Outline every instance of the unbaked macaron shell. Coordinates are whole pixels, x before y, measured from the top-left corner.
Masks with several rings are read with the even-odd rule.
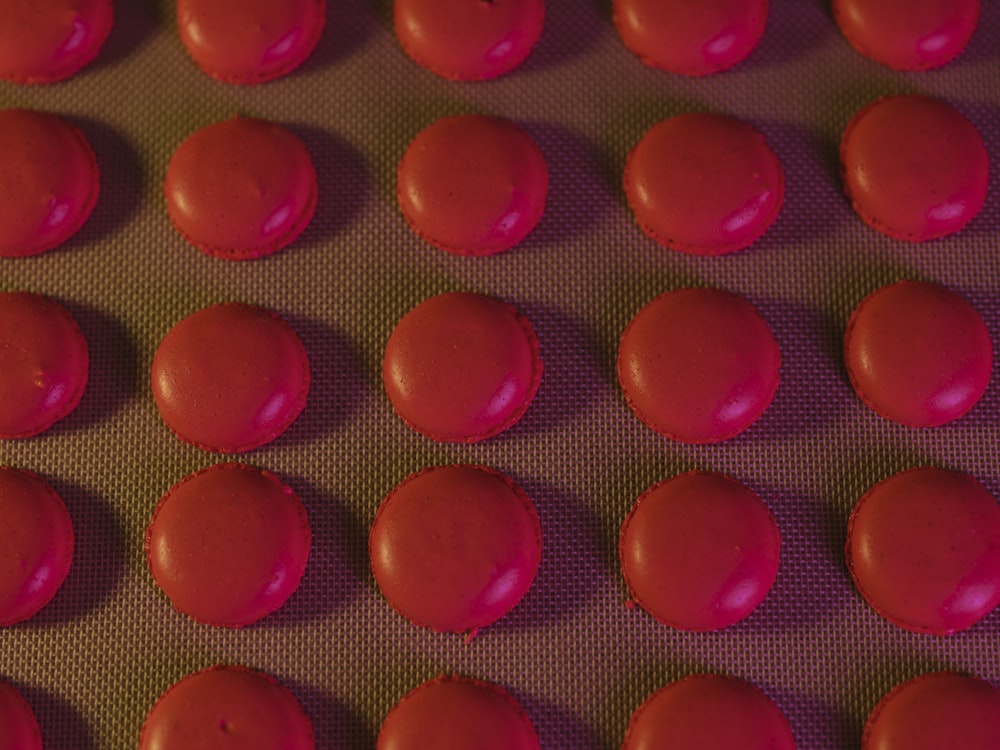
[[[862,55],[897,70],[916,71],[939,67],[951,61],[963,51],[977,28],[980,12],[980,0],[908,0],[904,2],[887,2],[883,0],[833,0],[832,7],[834,18],[846,40]]]
[[[113,0],[5,0],[0,6],[0,78],[17,83],[35,84],[56,82],[71,77],[98,55],[113,26]]]
[[[421,66],[446,79],[468,81],[491,79],[511,71],[526,59],[542,33],[545,11],[545,0],[394,0],[394,28],[397,39],[408,56]]]
[[[423,683],[402,698],[384,719],[377,739],[376,750],[413,750],[474,748],[478,750],[539,750],[540,744],[532,723],[515,698],[496,684],[459,676],[442,676]]]
[[[84,393],[89,375],[89,352],[86,340],[72,314],[60,304],[43,296],[25,292],[2,292],[0,296],[0,439],[27,438],[41,433],[71,413],[78,405]]]
[[[728,116],[709,113],[691,113],[674,116],[653,126],[628,155],[624,175],[624,189],[628,203],[640,228],[658,243],[672,249],[695,255],[722,255],[748,247],[774,223],[784,201],[784,172],[778,159],[762,135],[747,123]]]
[[[918,633],[945,635],[969,629],[1000,604],[1000,504],[977,480],[965,473],[932,467],[923,467],[901,472],[876,484],[856,504],[850,516],[845,552],[847,567],[860,594],[876,612],[899,627]]]
[[[0,200],[0,257],[18,257],[33,256],[63,244],[79,230],[90,216],[96,204],[100,187],[100,171],[92,148],[80,130],[64,119],[53,114],[25,109],[2,109],[0,113]]]
[[[409,145],[399,164],[397,172],[397,198],[401,211],[413,230],[432,245],[455,255],[487,256],[510,249],[525,239],[538,223],[544,212],[548,187],[547,165],[537,144],[523,129],[508,120],[480,115],[461,115],[440,119],[419,133]],[[473,5],[489,5],[476,1]]]
[[[667,438],[686,443],[714,443],[734,437],[754,423],[772,402],[779,383],[780,352],[770,328],[753,305],[739,295],[712,288],[690,288],[664,293],[638,311],[622,335],[617,360],[618,379],[630,408],[647,425]]]
[[[867,719],[861,739],[861,750],[939,750],[943,748],[960,748],[964,750],[996,750],[1000,745],[1000,690],[984,680],[945,671],[920,675],[897,685],[879,701]]]
[[[613,21],[625,45],[647,65],[686,76],[704,76],[730,68],[745,59],[756,47],[765,30],[769,8],[769,0],[700,0],[694,3],[689,0],[613,0]]]
[[[947,103],[924,95],[896,95],[878,99],[857,113],[847,126],[840,145],[841,172],[845,192],[855,211],[867,225],[893,238],[917,242],[945,237],[961,230],[978,214],[985,201],[989,177],[989,157],[980,133],[967,118]]]
[[[243,750],[313,750],[315,746],[312,725],[295,696],[285,687],[268,675],[239,666],[217,665],[187,676],[173,685],[159,698],[144,720],[139,741],[139,750],[192,750],[196,748],[239,748]]]
[[[271,442],[285,432],[305,407],[312,375],[303,343],[288,323],[273,311],[243,303],[231,302],[214,305],[189,315],[174,326],[163,339],[154,356],[151,377],[154,400],[165,423],[181,440],[206,450],[224,453],[242,453]]]
[[[192,244],[209,255],[230,260],[244,260],[270,255],[292,243],[313,219],[318,199],[317,177],[310,154],[301,140],[281,125],[257,119],[238,117],[204,127],[191,135],[177,148],[168,165],[164,189],[170,218],[176,229]]]
[[[704,750],[795,750],[796,745],[788,723],[781,711],[762,691],[750,683],[734,678],[709,674],[695,674],[668,684],[654,692],[636,709],[630,720],[622,750],[648,750],[663,748],[696,748]]]
[[[279,609],[296,590],[305,572],[311,544],[311,532],[306,511],[296,494],[273,473],[230,462],[209,467],[186,477],[161,498],[145,535],[146,558],[154,580],[176,609],[202,623],[235,629],[252,623]]]
[[[852,385],[860,399],[880,415],[910,427],[932,427],[950,422],[965,414],[976,405],[987,388],[991,375],[993,351],[990,335],[979,312],[960,295],[940,285],[912,280],[905,280],[882,287],[866,297],[853,312],[846,331],[844,345],[846,367]]]
[[[518,423],[539,389],[543,368],[537,339],[529,321],[512,306],[488,296],[466,292],[439,294],[417,305],[398,322],[387,342],[382,365],[382,376],[387,395],[397,413],[411,428],[436,441],[474,443],[494,436]]]
[[[202,71],[221,81],[238,84],[256,84],[284,76],[302,64],[312,53],[319,41],[325,24],[326,0],[177,0],[177,22],[181,40],[190,56]]]
[[[540,526],[535,508],[527,494],[509,478],[495,470],[479,466],[453,465],[436,467],[410,475],[385,498],[378,511],[368,540],[372,572],[381,591],[393,608],[416,625],[443,632],[465,633],[471,638],[477,630],[495,622],[509,612],[530,589],[540,564],[542,544]]]
[[[0,465],[0,527],[3,531],[3,543],[0,547],[0,626],[6,626],[29,619],[53,599],[70,571],[74,547],[74,532],[71,518],[62,499],[42,478],[34,473]]]
[[[0,738],[0,750],[43,750],[40,730],[33,712],[27,702],[16,688],[5,680],[0,680],[0,727],[4,731]]]
[[[619,543],[619,554],[627,587],[635,603],[668,626],[689,631],[709,631],[725,628],[747,617],[765,599],[775,580],[779,566],[780,535],[771,511],[752,490],[727,476],[704,472],[692,472],[662,481],[645,491],[638,499],[624,522]]]

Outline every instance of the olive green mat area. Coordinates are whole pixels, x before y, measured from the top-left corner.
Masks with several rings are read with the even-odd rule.
[[[609,0],[550,0],[542,40],[523,67],[496,81],[454,84],[412,64],[394,42],[389,0],[332,0],[321,45],[301,69],[277,82],[243,88],[211,80],[191,63],[178,40],[171,3],[119,2],[115,30],[98,60],[66,83],[36,87],[0,84],[0,104],[57,112],[79,126],[93,145],[102,169],[102,194],[91,220],[66,246],[38,257],[0,261],[0,288],[48,294],[73,311],[90,345],[92,378],[78,410],[39,438],[0,442],[0,462],[42,473],[66,500],[78,535],[73,570],[53,602],[29,622],[0,630],[0,675],[23,691],[38,717],[48,749],[134,749],[145,714],[161,692],[184,675],[213,663],[237,663],[266,671],[291,688],[313,721],[319,748],[371,749],[383,716],[401,696],[424,679],[451,671],[499,683],[520,699],[547,750],[619,748],[630,714],[650,691],[698,670],[736,675],[762,687],[786,713],[800,749],[835,750],[857,747],[864,718],[880,696],[900,680],[931,670],[952,669],[1000,683],[1000,611],[958,636],[932,637],[904,632],[874,614],[856,593],[842,561],[847,514],[864,489],[905,467],[932,464],[968,471],[1000,496],[1000,378],[969,415],[941,429],[913,430],[883,421],[853,395],[842,364],[841,339],[849,313],[864,295],[895,279],[920,278],[950,286],[976,304],[1000,344],[1000,167],[994,169],[985,209],[957,236],[919,245],[890,240],[862,224],[841,194],[837,162],[838,138],[853,113],[880,95],[915,91],[944,98],[979,127],[995,165],[1000,166],[1000,4],[986,1],[979,29],[963,56],[937,72],[898,74],[863,58],[846,44],[821,0],[776,0],[762,43],[741,66],[709,78],[689,79],[646,68],[623,47],[611,23]],[[300,494],[309,512],[315,544],[302,586],[282,610],[239,632],[202,626],[173,611],[146,571],[143,533],[157,500],[174,482],[224,458],[182,444],[160,423],[147,376],[156,345],[174,323],[195,310],[227,299],[268,306],[288,319],[308,348],[314,381],[307,408],[284,437],[239,459],[277,473]],[[367,531],[381,498],[412,471],[452,461],[496,466],[527,489],[538,509],[545,542],[535,586],[509,615],[471,640],[417,629],[392,611],[380,596],[367,564]],[[714,634],[676,632],[626,603],[615,547],[621,523],[637,494],[656,481],[694,467],[728,473],[758,491],[778,520],[783,542],[780,573],[768,598],[746,621]],[[719,445],[689,447],[663,439],[641,424],[624,404],[613,370],[618,336],[637,309],[662,291],[690,285],[718,286],[747,296],[768,320],[783,351],[782,382],[772,406],[747,433]],[[546,369],[538,397],[516,428],[475,446],[436,444],[410,431],[393,413],[379,381],[382,348],[396,320],[417,302],[445,290],[472,290],[497,296],[520,307],[538,333]],[[638,230],[624,201],[620,176],[628,150],[657,120],[688,111],[716,111],[748,120],[765,135],[787,171],[787,199],[775,226],[750,249],[720,258],[689,257],[657,246]],[[213,259],[186,245],[169,223],[161,188],[170,153],[191,131],[238,113],[282,122],[306,141],[321,183],[317,217],[296,243],[278,255],[242,264]],[[519,247],[490,259],[451,257],[413,235],[394,203],[395,167],[409,139],[440,116],[469,111],[509,117],[536,138],[550,167],[548,208],[535,232]]]

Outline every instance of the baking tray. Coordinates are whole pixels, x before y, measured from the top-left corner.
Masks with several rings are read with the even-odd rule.
[[[243,88],[212,81],[189,61],[177,37],[170,2],[118,2],[116,26],[99,59],[67,82],[46,86],[0,85],[0,104],[58,112],[79,126],[92,143],[102,169],[102,194],[90,222],[64,247],[34,258],[0,261],[0,287],[52,295],[75,314],[92,350],[91,381],[78,410],[39,438],[0,443],[0,462],[42,473],[65,498],[77,530],[74,568],[54,601],[29,622],[0,630],[0,674],[27,695],[49,748],[135,748],[144,716],[161,691],[187,673],[220,661],[270,672],[292,689],[314,723],[318,748],[370,748],[385,712],[409,689],[434,674],[456,672],[500,683],[520,699],[546,748],[619,748],[630,713],[652,689],[693,671],[719,672],[746,678],[764,689],[786,713],[799,747],[820,750],[856,747],[866,713],[893,684],[924,671],[952,669],[1000,682],[1000,615],[996,611],[967,632],[944,638],[906,633],[875,615],[855,592],[842,561],[847,514],[864,489],[898,470],[928,463],[968,471],[1000,495],[998,379],[971,414],[946,427],[914,431],[879,418],[853,395],[841,361],[841,338],[849,313],[865,294],[897,278],[924,278],[958,290],[980,308],[995,343],[1000,341],[1000,193],[995,168],[984,210],[959,235],[922,245],[894,241],[862,225],[841,193],[836,157],[839,135],[854,112],[881,94],[921,92],[948,100],[979,127],[994,162],[1000,158],[1000,4],[985,2],[980,27],[963,56],[942,70],[897,74],[859,56],[841,39],[825,1],[774,2],[765,36],[747,62],[718,76],[693,80],[646,68],[619,42],[606,0],[549,0],[544,36],[526,64],[508,76],[482,84],[445,82],[411,63],[394,41],[389,0],[332,2],[321,46],[298,72],[273,83]],[[227,299],[268,306],[287,318],[303,338],[313,367],[313,388],[305,412],[282,438],[241,458],[280,475],[299,492],[311,516],[315,545],[301,588],[281,611],[239,632],[202,626],[173,611],[151,580],[142,553],[143,532],[158,499],[176,480],[223,458],[179,443],[159,420],[147,381],[152,354],[169,327],[190,312]],[[392,611],[378,593],[367,563],[367,529],[384,494],[411,471],[448,462],[480,462],[507,472],[530,492],[541,518],[545,553],[535,586],[509,616],[471,639],[419,630]],[[660,479],[695,467],[728,473],[755,489],[774,512],[783,536],[781,567],[773,591],[749,619],[718,633],[674,631],[629,607],[615,552],[620,525],[637,494]],[[685,446],[660,438],[629,413],[613,375],[617,341],[630,316],[658,293],[687,285],[711,285],[744,294],[772,325],[783,354],[782,383],[772,406],[751,430],[721,445]],[[383,394],[378,373],[383,346],[396,320],[418,301],[446,290],[474,290],[514,302],[536,327],[546,368],[539,395],[521,423],[497,438],[473,446],[435,444],[404,427]],[[763,132],[785,167],[788,198],[774,227],[750,249],[720,258],[690,257],[658,247],[635,227],[620,187],[625,155],[649,126],[673,113],[706,110],[742,117]],[[274,256],[241,264],[213,259],[188,246],[169,224],[161,187],[169,156],[187,134],[235,114],[272,119],[301,135],[313,154],[321,185],[317,217],[295,245]],[[415,238],[394,203],[394,169],[410,137],[439,117],[470,111],[509,117],[535,137],[550,167],[548,211],[524,245],[493,258],[454,258]]]

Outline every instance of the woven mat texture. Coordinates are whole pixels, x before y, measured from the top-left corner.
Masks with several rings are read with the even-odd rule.
[[[333,0],[321,45],[302,70],[256,88],[221,84],[202,74],[185,55],[168,2],[119,1],[115,30],[98,60],[73,79],[43,88],[0,84],[0,103],[61,113],[84,130],[102,166],[102,194],[91,221],[63,248],[32,258],[0,261],[0,290],[23,289],[52,296],[74,312],[91,347],[91,382],[78,410],[39,438],[0,442],[0,462],[42,473],[65,499],[77,530],[74,568],[54,601],[29,622],[0,630],[0,675],[17,685],[35,709],[48,749],[134,749],[145,714],[165,687],[200,667],[227,661],[265,670],[290,687],[308,712],[321,750],[372,748],[382,717],[407,690],[438,673],[455,672],[497,682],[521,700],[547,750],[619,748],[632,710],[655,688],[694,671],[720,672],[746,678],[764,689],[786,713],[800,749],[835,750],[857,747],[866,713],[893,684],[926,671],[951,668],[1000,683],[1000,611],[958,636],[940,638],[906,633],[873,614],[854,590],[842,560],[847,515],[865,488],[904,468],[930,463],[968,471],[1000,496],[1000,377],[970,415],[946,427],[916,431],[880,419],[853,395],[842,364],[841,338],[850,310],[869,292],[901,277],[933,280],[965,294],[983,314],[995,343],[1000,345],[1000,168],[994,168],[985,208],[959,235],[918,246],[892,240],[862,225],[841,194],[836,161],[839,136],[853,113],[879,95],[917,91],[944,98],[972,119],[1000,166],[1000,3],[985,1],[980,27],[964,55],[941,71],[897,74],[859,56],[843,40],[821,0],[777,0],[760,46],[739,68],[709,78],[687,79],[646,68],[623,47],[611,22],[609,0],[549,0],[545,32],[527,63],[507,77],[474,85],[443,81],[409,61],[394,41],[389,0]],[[195,310],[230,299],[274,308],[298,330],[312,359],[313,387],[306,410],[283,438],[242,458],[279,474],[300,494],[310,514],[315,544],[303,585],[282,610],[239,632],[202,626],[173,610],[151,581],[142,553],[142,536],[157,500],[174,482],[223,458],[179,443],[158,418],[147,379],[155,347],[174,323]],[[409,472],[445,462],[483,462],[507,473],[528,490],[538,508],[544,536],[543,562],[534,587],[512,613],[471,640],[417,629],[392,611],[377,591],[367,562],[367,532],[381,499]],[[728,473],[755,489],[775,513],[783,539],[781,569],[771,594],[748,620],[720,632],[697,635],[673,630],[628,607],[615,549],[621,523],[638,493],[660,479],[695,467]],[[721,445],[691,447],[661,439],[629,413],[615,380],[614,361],[619,335],[638,308],[664,290],[707,284],[744,294],[772,325],[783,354],[782,383],[772,406],[751,430]],[[435,444],[404,427],[384,396],[378,372],[383,346],[396,321],[417,302],[446,290],[474,290],[509,300],[527,315],[539,335],[546,371],[537,399],[517,428],[476,446]],[[626,153],[651,125],[678,112],[725,112],[753,123],[766,136],[787,171],[787,201],[774,227],[750,249],[722,258],[692,258],[657,246],[635,227],[620,186]],[[317,218],[294,245],[275,256],[241,264],[213,259],[189,247],[170,226],[161,190],[172,150],[193,130],[237,113],[282,122],[308,143],[320,178]],[[509,117],[536,137],[551,170],[549,206],[534,234],[512,252],[485,259],[451,257],[416,238],[395,206],[394,169],[411,137],[441,116],[469,111]]]

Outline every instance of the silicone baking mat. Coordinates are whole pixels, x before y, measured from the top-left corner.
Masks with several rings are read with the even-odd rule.
[[[854,396],[842,367],[841,336],[851,309],[867,293],[897,278],[921,278],[950,286],[974,302],[1000,345],[1000,188],[995,167],[983,212],[956,236],[916,246],[888,239],[862,225],[841,194],[835,159],[839,135],[853,113],[879,95],[918,91],[946,99],[977,125],[995,162],[1000,162],[1000,4],[986,1],[978,31],[963,56],[942,70],[897,74],[857,55],[839,35],[826,3],[814,0],[775,1],[761,45],[738,69],[693,80],[646,68],[622,46],[605,0],[549,0],[545,31],[529,61],[507,77],[478,84],[446,82],[414,65],[394,43],[389,0],[334,0],[320,47],[302,69],[274,83],[244,88],[213,81],[189,62],[176,34],[171,3],[119,2],[115,29],[99,60],[65,83],[40,87],[0,84],[0,103],[61,113],[84,130],[102,166],[102,192],[94,216],[70,243],[38,257],[0,262],[0,287],[49,294],[73,311],[92,348],[91,382],[78,410],[41,437],[0,443],[0,462],[42,473],[65,498],[77,530],[73,571],[53,602],[29,622],[0,630],[0,674],[24,692],[38,716],[47,748],[135,748],[144,715],[165,687],[198,668],[224,661],[267,671],[292,688],[315,725],[318,748],[371,748],[385,712],[418,682],[446,671],[494,681],[513,691],[528,712],[546,749],[618,748],[631,712],[651,690],[693,671],[719,672],[746,678],[764,689],[785,712],[801,749],[856,748],[865,715],[891,685],[924,671],[951,669],[1000,682],[1000,612],[968,631],[946,638],[908,634],[876,616],[855,592],[841,559],[849,509],[868,486],[905,467],[932,464],[968,471],[1000,495],[1000,384],[995,376],[981,404],[948,427],[916,431],[881,420]],[[308,347],[314,385],[305,412],[281,439],[241,459],[279,474],[298,491],[310,513],[315,543],[302,587],[281,611],[239,632],[202,626],[173,611],[151,580],[142,553],[143,532],[158,498],[181,477],[224,458],[180,444],[159,420],[147,381],[152,354],[171,324],[199,308],[230,299],[272,307],[291,322]],[[530,492],[541,518],[545,551],[536,584],[511,614],[473,639],[418,630],[392,611],[379,594],[367,565],[367,531],[381,498],[410,471],[448,462],[480,462],[507,472]],[[772,508],[784,537],[780,573],[771,594],[748,620],[720,632],[696,634],[674,631],[628,607],[615,552],[620,525],[636,496],[655,481],[694,467],[728,473],[754,488]],[[720,445],[693,447],[669,442],[646,428],[628,411],[615,380],[614,361],[619,334],[639,307],[664,290],[707,284],[744,294],[772,325],[783,354],[782,383],[772,406],[751,430]],[[398,317],[428,295],[461,288],[495,295],[519,306],[537,330],[546,369],[539,395],[521,424],[476,446],[436,444],[412,432],[395,416],[380,386],[381,349]],[[727,113],[750,121],[765,135],[787,170],[787,201],[774,227],[750,249],[721,258],[692,258],[657,246],[634,226],[619,183],[627,152],[649,126],[671,114],[703,110]],[[239,264],[213,259],[187,246],[168,222],[161,184],[172,149],[197,128],[238,113],[282,122],[305,140],[314,157],[321,188],[317,217],[295,245],[269,258]],[[509,117],[536,138],[550,166],[548,210],[528,241],[508,253],[485,259],[451,257],[413,236],[394,203],[394,168],[412,135],[441,116],[467,111]]]

